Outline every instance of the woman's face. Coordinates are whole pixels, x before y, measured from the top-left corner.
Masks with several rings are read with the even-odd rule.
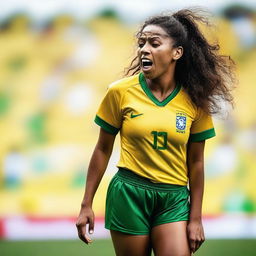
[[[174,43],[172,39],[160,26],[154,25],[149,25],[144,28],[142,32],[138,38],[138,55],[140,62],[140,67],[146,78],[151,79],[158,78],[166,74],[169,75],[171,71],[174,67],[176,60],[181,57],[182,53],[182,47],[173,47]]]

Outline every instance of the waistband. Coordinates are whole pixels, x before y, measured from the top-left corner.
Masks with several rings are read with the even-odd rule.
[[[161,183],[155,183],[151,181],[147,178],[141,176],[127,169],[121,168],[119,166],[119,169],[115,176],[116,177],[126,182],[136,186],[143,187],[147,189],[161,190],[166,191],[177,191],[186,190],[187,188],[187,186],[177,185],[173,184]]]

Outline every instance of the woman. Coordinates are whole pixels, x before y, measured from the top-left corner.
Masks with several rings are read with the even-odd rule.
[[[116,254],[134,256],[150,255],[152,248],[155,254],[160,256],[173,255],[190,255],[198,249],[205,239],[202,223],[202,203],[204,183],[204,150],[205,140],[215,136],[215,132],[210,114],[218,111],[218,100],[232,101],[232,97],[227,86],[228,81],[234,82],[231,60],[217,54],[219,46],[209,44],[198,28],[195,21],[202,22],[208,24],[206,18],[189,9],[183,9],[171,15],[163,15],[150,18],[143,25],[137,35],[138,41],[138,52],[128,71],[133,76],[127,77],[112,84],[101,104],[94,121],[101,127],[98,141],[91,159],[88,172],[85,192],[80,213],[77,222],[78,236],[86,243],[91,243],[90,239],[86,233],[86,225],[89,224],[89,233],[93,233],[94,223],[94,214],[92,208],[93,198],[107,166],[112,150],[116,134],[120,131],[121,141],[121,156],[118,164],[119,170],[112,180],[108,189],[106,205],[105,227],[110,230]]]

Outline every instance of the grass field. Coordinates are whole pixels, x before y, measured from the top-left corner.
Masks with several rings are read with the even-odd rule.
[[[115,256],[114,252],[113,247],[110,240],[95,240],[92,244],[88,246],[79,241],[71,240],[55,240],[51,241],[0,241],[0,255],[3,256],[72,256]],[[256,256],[256,240],[207,240],[204,244],[200,249],[195,255],[198,256]]]

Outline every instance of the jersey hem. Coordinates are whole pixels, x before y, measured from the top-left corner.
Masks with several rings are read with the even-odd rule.
[[[149,179],[139,175],[132,171],[128,169],[123,168],[119,168],[118,173],[117,171],[116,177],[120,180],[122,180],[126,183],[128,183],[134,186],[144,188],[150,190],[165,191],[169,191],[176,192],[181,191],[187,188],[187,186],[185,185],[172,184],[160,182],[153,182]]]
[[[94,122],[102,128],[109,133],[113,135],[116,135],[119,131],[119,129],[111,125],[102,119],[97,115],[96,116],[94,120]]]
[[[187,186],[188,184],[188,180],[183,182],[182,181],[178,181],[178,180],[177,178],[174,182],[173,180],[172,182],[161,179],[159,180],[154,180],[147,176],[148,175],[144,176],[142,172],[135,171],[135,169],[134,168],[130,168],[126,166],[121,163],[118,163],[116,166],[119,168],[125,169],[134,173],[137,175],[138,175],[144,178],[148,179],[152,182],[157,184],[160,183],[171,185]]]
[[[190,134],[189,140],[193,142],[197,142],[205,140],[213,137],[216,136],[215,129],[213,128],[206,130],[202,132],[194,134]]]

